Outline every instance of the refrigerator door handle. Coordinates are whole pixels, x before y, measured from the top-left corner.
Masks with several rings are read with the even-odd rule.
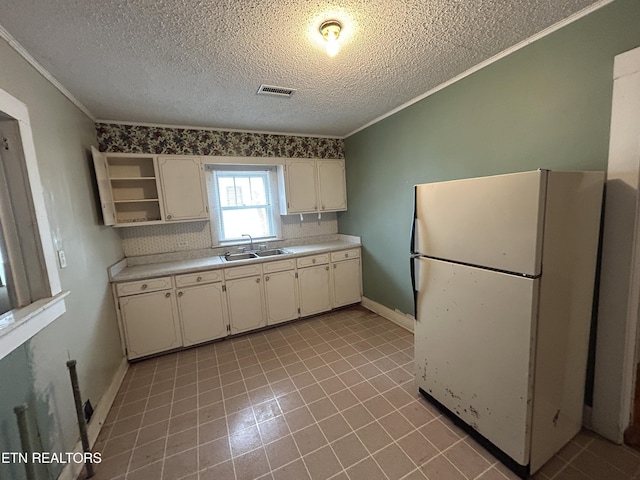
[[[419,258],[419,254],[412,254],[410,257],[410,267],[412,290],[413,294],[414,308],[414,316],[416,320],[418,320],[417,315],[418,293],[416,282],[416,263]]]
[[[414,188],[414,195],[413,210],[410,239],[410,253],[415,253],[416,251],[415,239],[416,233],[417,208],[417,184]]]

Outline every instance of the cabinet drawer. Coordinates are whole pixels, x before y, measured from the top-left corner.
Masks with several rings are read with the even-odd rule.
[[[118,297],[125,296],[168,289],[172,288],[171,281],[171,277],[164,277],[160,278],[156,278],[137,281],[133,282],[119,283],[116,287]]]
[[[294,258],[287,259],[278,261],[268,262],[263,264],[263,271],[265,274],[294,269],[296,266],[296,262]]]
[[[176,281],[176,287],[180,288],[180,287],[217,282],[218,281],[222,281],[223,277],[222,270],[215,270],[213,271],[209,271],[192,273],[188,274],[179,275],[175,277]]]
[[[252,264],[250,265],[242,266],[224,269],[224,275],[225,279],[233,279],[246,277],[255,275],[259,275],[262,273],[261,264]]]
[[[355,258],[360,258],[360,249],[352,249],[348,250],[334,252],[331,253],[331,261],[333,262]]]
[[[329,262],[329,254],[320,254],[317,255],[299,258],[297,260],[297,266],[300,268],[317,265],[325,264]]]

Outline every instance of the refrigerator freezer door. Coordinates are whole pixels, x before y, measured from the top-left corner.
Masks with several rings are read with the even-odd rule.
[[[548,170],[537,171],[417,185],[416,190],[416,215],[414,227],[414,251],[426,256],[443,259],[505,271],[535,276],[540,275],[546,180]]]
[[[417,385],[458,416],[522,466],[529,464],[530,447],[531,401],[533,378],[533,347],[535,341],[537,293],[539,280],[420,257],[417,261],[418,300],[417,321],[415,327],[415,372]]]

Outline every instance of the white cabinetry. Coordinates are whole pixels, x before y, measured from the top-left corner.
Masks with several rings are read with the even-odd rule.
[[[330,280],[329,255],[326,254],[297,258],[300,311],[302,317],[322,312],[331,310],[332,306],[330,288]]]
[[[225,276],[230,326],[230,332],[234,334],[256,329],[266,326],[266,320],[264,302],[264,290],[262,284],[262,273],[260,264],[254,264],[225,269]]]
[[[156,173],[156,162],[154,156],[117,154],[104,154],[92,147],[92,152],[103,216],[105,225],[128,226],[160,223],[162,219],[162,208],[159,194],[160,190]]]
[[[341,211],[347,209],[345,166],[344,160],[338,159],[334,160],[317,160],[318,182],[319,209],[321,212],[330,211]]]
[[[331,254],[332,266],[332,282],[333,306],[337,307],[359,303],[362,296],[361,278],[360,253],[359,248],[345,251],[335,252]]]
[[[265,297],[266,303],[267,325],[272,325],[295,319],[299,316],[298,305],[298,282],[295,271],[296,263],[294,258],[285,260],[270,262],[263,264],[264,282]]]
[[[184,346],[189,346],[227,336],[227,304],[222,279],[222,270],[215,271],[196,273],[176,276],[177,294]]]
[[[171,156],[171,157],[158,157],[158,166],[163,195],[163,203],[166,221],[204,220],[208,219],[208,206],[203,166],[200,157],[187,157]]]
[[[301,159],[288,159],[284,168],[280,172],[281,215],[289,214],[323,212],[346,210],[347,206],[346,197],[345,164],[343,159],[327,160]]]
[[[133,359],[176,348],[182,347],[182,339],[179,325],[178,314],[174,292],[170,289],[151,291],[158,287],[150,286],[150,282],[140,281],[121,285],[120,292],[127,291],[135,292],[148,291],[150,292],[119,297],[119,303],[127,350],[128,359]],[[167,285],[171,286],[171,279],[167,277],[163,279],[158,279],[158,283],[163,280]]]

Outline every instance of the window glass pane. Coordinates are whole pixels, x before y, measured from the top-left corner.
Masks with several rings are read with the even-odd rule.
[[[265,185],[265,177],[252,177],[251,180],[251,189],[252,205],[265,205],[268,203]]]
[[[1,315],[11,310],[14,306],[9,293],[8,278],[7,274],[9,265],[7,259],[3,258],[3,253],[5,249],[4,238],[2,232],[2,226],[0,223],[0,315]]]
[[[249,234],[257,238],[271,236],[270,225],[267,213],[266,208],[244,208],[246,209],[223,210],[222,215],[222,219],[224,239],[241,239],[243,234]]]

